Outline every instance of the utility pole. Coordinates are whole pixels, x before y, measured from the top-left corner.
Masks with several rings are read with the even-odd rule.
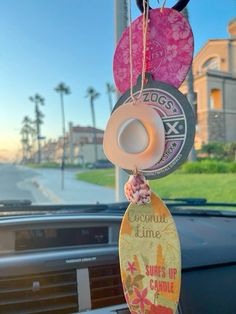
[[[193,69],[192,65],[191,65],[188,73],[186,78],[187,88],[187,98],[192,107],[196,116],[197,112],[196,108],[194,108],[194,100],[195,96],[194,91],[194,82]],[[196,161],[196,152],[194,146],[195,145],[193,145],[188,158],[189,161]],[[185,17],[188,22],[189,20],[188,10],[187,7],[185,7],[182,12],[183,16]]]
[[[127,13],[127,4],[126,0],[114,0],[115,22],[115,44],[117,44],[124,30],[127,26],[127,20],[128,22]],[[126,201],[126,198],[124,192],[124,185],[128,178],[128,176],[126,172],[117,166],[116,165],[115,172],[115,176],[116,200],[117,202]],[[120,96],[120,95],[117,91],[117,100]]]

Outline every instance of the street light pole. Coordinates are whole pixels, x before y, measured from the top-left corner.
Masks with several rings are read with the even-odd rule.
[[[65,115],[64,104],[63,93],[61,90],[60,95],[61,106],[62,120],[62,126],[63,144],[62,160],[61,169],[61,189],[64,190],[64,176],[65,158],[65,150],[66,146],[65,139]]]
[[[117,44],[124,30],[127,26],[127,4],[126,0],[114,0],[115,14],[115,43]],[[128,176],[125,171],[120,168],[116,165],[115,172],[115,184],[116,190],[115,188],[116,195],[115,195],[117,203],[118,202],[123,201],[127,201],[124,193],[124,185],[128,178]],[[117,91],[116,96],[117,94],[117,100],[120,96],[120,95]]]

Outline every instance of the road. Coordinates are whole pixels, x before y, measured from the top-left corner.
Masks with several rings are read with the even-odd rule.
[[[9,164],[0,164],[0,200],[23,200],[25,199],[30,200],[35,203],[40,203],[51,202],[49,198],[47,197],[41,192],[35,186],[30,180],[38,174],[34,170],[18,168],[18,166]]]
[[[61,188],[61,173],[59,169],[30,169],[30,168],[18,165],[4,164],[0,164],[0,200],[19,200],[26,199],[30,200],[34,203],[58,203],[83,204],[106,203],[110,203],[115,201],[115,194],[114,190],[76,180],[74,170],[65,170],[65,186],[63,190]]]

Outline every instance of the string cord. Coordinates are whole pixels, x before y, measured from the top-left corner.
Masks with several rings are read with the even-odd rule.
[[[149,10],[149,0],[143,0],[143,4],[144,12],[143,10],[142,29],[142,37],[143,41],[142,46],[143,46],[142,57],[142,71],[141,84],[141,88],[138,96],[135,99],[133,92],[133,60],[132,55],[133,51],[132,42],[132,29],[131,8],[131,1],[129,0],[128,3],[128,9],[129,13],[128,15],[130,28],[129,26],[129,47],[130,67],[130,93],[134,104],[135,104],[137,100],[141,98],[143,92],[145,79],[146,65],[146,57],[147,37],[148,22]]]
[[[160,11],[162,14],[164,7],[165,9],[165,7],[167,0],[164,0],[163,4]]]

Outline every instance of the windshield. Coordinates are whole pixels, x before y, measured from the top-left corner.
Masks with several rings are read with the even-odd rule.
[[[128,174],[116,168],[106,157],[103,150],[104,129],[118,98],[113,77],[113,60],[117,37],[117,28],[124,28],[128,21],[128,11],[116,13],[114,1],[102,0],[40,0],[1,0],[0,19],[0,104],[1,108],[0,123],[0,200],[29,200],[34,203],[79,204],[112,203],[116,201],[126,201],[123,191],[124,184],[128,179]],[[196,1],[190,1],[185,17],[188,18],[194,34],[194,56],[191,75],[184,81],[179,90],[187,97],[192,85],[194,95],[192,105],[196,115],[196,132],[194,146],[187,161],[172,173],[162,178],[150,181],[151,189],[163,198],[200,198],[212,202],[236,202],[236,9],[236,1],[228,0],[226,6],[219,0],[206,0],[203,7]],[[141,14],[134,1],[131,1],[132,21]],[[172,45],[168,54],[169,61],[175,56],[176,48]],[[165,5],[170,8],[176,1],[168,0]],[[152,8],[158,7],[157,1],[149,1]]]

